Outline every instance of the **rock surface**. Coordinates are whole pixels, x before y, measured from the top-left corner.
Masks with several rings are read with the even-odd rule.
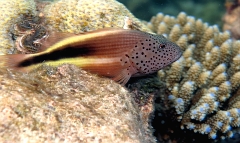
[[[57,68],[43,66],[27,74],[19,73],[3,69],[0,70],[0,142],[102,142],[106,143],[111,142],[120,143],[124,142],[135,143],[140,143],[155,142],[151,132],[147,131],[140,111],[129,92],[118,84],[108,79],[101,78],[81,70],[72,65],[63,65]]]

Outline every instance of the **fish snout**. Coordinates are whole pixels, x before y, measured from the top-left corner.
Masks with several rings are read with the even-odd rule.
[[[180,47],[176,44],[175,43],[171,43],[170,45],[169,43],[169,48],[173,50],[171,51],[173,55],[173,57],[175,57],[172,62],[174,62],[179,59],[182,55],[183,51],[182,51],[181,47]]]
[[[179,59],[182,55],[182,51],[180,47],[176,44],[171,42],[170,43],[166,43],[165,46],[165,48],[161,49],[162,51],[161,50],[161,55],[164,55],[160,57],[164,58],[162,59],[167,62],[167,66],[168,65],[174,62]]]

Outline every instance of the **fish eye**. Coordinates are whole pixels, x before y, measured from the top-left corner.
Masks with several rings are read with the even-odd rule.
[[[159,47],[161,48],[165,48],[165,44],[160,44]]]

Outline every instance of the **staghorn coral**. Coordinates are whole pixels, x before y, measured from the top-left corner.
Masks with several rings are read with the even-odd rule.
[[[229,32],[220,32],[216,25],[210,26],[199,19],[189,16],[182,12],[178,16],[177,18],[160,13],[153,17],[148,25],[152,30],[158,34],[163,34],[181,47],[184,52],[181,58],[170,66],[158,72],[159,79],[166,85],[158,94],[163,101],[167,110],[176,121],[180,122],[180,126],[182,130],[187,129],[192,130],[196,133],[203,134],[207,134],[210,139],[223,139],[227,137],[233,137],[234,130],[240,127],[240,97],[239,93],[240,77],[240,41],[231,41]]]
[[[114,0],[91,0],[93,1],[85,0],[60,0],[46,6],[43,12],[45,16],[47,25],[53,30],[64,32],[77,33],[94,30],[103,28],[108,27],[124,27],[126,16],[132,21],[133,25],[132,29],[138,29],[142,31],[150,32],[150,30],[129,12],[124,5]]]
[[[8,1],[2,0],[0,2],[0,26],[1,24],[0,33],[0,54],[12,53],[11,51],[14,46],[14,42],[11,34],[13,31],[13,25],[18,22],[21,21],[24,15],[35,15],[36,13],[35,2],[32,0],[12,0]]]

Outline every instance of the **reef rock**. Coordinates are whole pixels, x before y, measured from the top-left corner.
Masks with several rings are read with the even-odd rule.
[[[1,0],[0,3],[0,26],[1,24],[0,31],[0,55],[9,53],[13,53],[9,50],[11,49],[12,51],[12,47],[14,47],[14,40],[12,33],[14,30],[14,26],[17,22],[22,21],[23,15],[35,15],[36,13],[36,6],[34,1],[32,0]]]
[[[0,142],[113,142],[118,143],[127,142],[138,143],[155,142],[149,129],[144,127],[144,122],[141,114],[132,97],[127,90],[111,80],[98,77],[81,70],[73,65],[63,65],[57,68],[43,66],[27,74],[17,73],[7,70],[0,69],[0,124]]]
[[[232,35],[231,36],[235,39],[239,40],[240,38],[240,2],[239,0],[235,0],[229,1],[226,0],[225,6],[226,6],[227,11],[223,17],[223,23],[224,21],[223,30],[225,31],[227,30],[231,32]]]

